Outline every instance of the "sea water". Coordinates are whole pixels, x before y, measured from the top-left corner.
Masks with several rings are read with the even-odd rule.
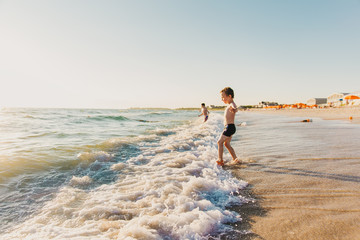
[[[217,159],[217,139],[223,129],[223,119],[222,112],[211,111],[209,119],[205,124],[197,111],[186,111],[161,109],[100,110],[56,109],[1,109],[0,114],[0,239],[227,239],[230,232],[235,240],[250,232],[240,232],[232,226],[242,225],[242,216],[232,210],[253,200],[243,193],[248,183],[232,176],[230,167],[219,168],[215,163]],[[232,144],[239,158],[245,162],[235,171],[246,171],[247,166],[253,166],[257,171],[296,174],[322,179],[332,179],[348,182],[356,187],[359,180],[358,162],[360,158],[360,125],[349,122],[315,119],[311,122],[301,122],[308,118],[277,116],[241,111],[236,116],[237,131],[233,137]],[[324,171],[314,171],[305,167],[310,163],[322,166]],[[225,149],[224,159],[228,161],[231,157]]]
[[[140,109],[118,110],[84,109],[31,109],[9,108],[0,111],[0,239],[210,239],[216,239],[230,231],[235,231],[229,223],[242,222],[239,213],[230,210],[230,206],[239,205],[252,200],[241,195],[240,191],[246,187],[247,183],[232,176],[230,172],[216,165],[217,155],[217,139],[223,129],[223,120],[222,113],[212,112],[209,121],[203,124],[203,119],[198,117],[199,112],[162,109]]]

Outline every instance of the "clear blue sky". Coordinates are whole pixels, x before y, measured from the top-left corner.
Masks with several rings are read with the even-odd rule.
[[[65,0],[22,1],[14,0],[0,0],[0,106],[98,108],[159,107],[198,107],[202,101],[209,105],[222,105],[218,91],[229,85],[235,90],[235,101],[238,105],[255,104],[263,100],[285,103],[304,102],[311,97],[326,97],[335,92],[348,92],[360,90],[360,0],[300,0],[296,1],[240,0],[215,1],[211,0],[126,0],[121,1]]]

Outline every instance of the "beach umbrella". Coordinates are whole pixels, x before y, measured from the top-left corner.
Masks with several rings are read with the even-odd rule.
[[[360,97],[355,95],[348,95],[344,98],[347,100],[349,100],[360,99]]]

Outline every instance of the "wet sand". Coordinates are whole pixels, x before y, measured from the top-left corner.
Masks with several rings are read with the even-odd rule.
[[[279,162],[249,162],[233,167],[224,167],[233,172],[235,176],[248,182],[250,187],[246,190],[256,201],[234,209],[241,213],[243,220],[239,225],[239,230],[247,230],[252,232],[248,234],[239,236],[238,239],[264,239],[268,240],[291,239],[323,240],[338,239],[360,240],[360,156],[345,159],[337,158],[320,158],[304,159],[298,159],[297,161]],[[332,109],[290,110],[277,110],[270,114],[282,114],[306,118],[315,117],[320,117],[324,119],[348,120],[348,114],[352,113],[353,119],[360,118],[359,108],[355,109],[337,110]]]

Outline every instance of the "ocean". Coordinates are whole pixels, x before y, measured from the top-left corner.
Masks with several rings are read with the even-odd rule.
[[[212,111],[207,122],[203,124],[203,117],[198,117],[199,111],[160,109],[138,109],[116,110],[92,109],[33,109],[8,108],[0,110],[0,239],[239,239],[251,233],[235,226],[242,225],[242,215],[234,210],[256,200],[244,192],[248,187],[248,182],[234,177],[231,171],[246,171],[246,165],[260,172],[303,175],[314,178],[339,180],[357,184],[359,178],[355,176],[359,170],[343,166],[357,166],[360,153],[358,146],[360,138],[360,125],[342,121],[329,121],[318,119],[304,123],[302,118],[266,115],[244,111],[237,113],[236,119],[237,131],[233,137],[232,144],[239,158],[245,162],[243,170],[217,166],[217,139],[223,130],[223,112]],[[309,163],[320,165],[324,171],[298,168]],[[230,156],[225,148],[224,160],[231,160]]]
[[[229,172],[216,165],[217,155],[217,139],[223,129],[223,119],[222,112],[213,112],[208,122],[204,124],[197,111],[154,109],[107,110],[97,109],[33,109],[9,108],[0,111],[0,239],[216,239],[227,233],[237,231],[230,225],[241,221],[241,216],[229,208],[252,200],[241,195],[240,191],[246,187],[247,183],[237,179]]]

